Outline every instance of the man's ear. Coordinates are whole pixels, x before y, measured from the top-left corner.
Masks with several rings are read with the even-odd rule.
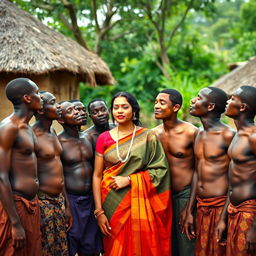
[[[243,112],[247,110],[248,109],[248,105],[246,103],[242,103],[240,107],[240,112]]]
[[[173,111],[176,112],[178,112],[181,107],[179,104],[175,104],[173,107]]]
[[[24,95],[23,96],[23,101],[28,104],[32,103],[31,102],[31,96],[26,94]]]
[[[208,111],[213,111],[215,107],[215,103],[209,103],[208,107]]]

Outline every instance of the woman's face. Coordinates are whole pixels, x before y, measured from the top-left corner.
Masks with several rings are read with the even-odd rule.
[[[122,124],[132,122],[133,116],[132,106],[129,103],[125,97],[123,97],[121,96],[114,99],[112,113],[115,120],[118,124]]]

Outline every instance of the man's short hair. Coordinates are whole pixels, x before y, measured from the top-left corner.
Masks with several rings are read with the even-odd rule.
[[[90,113],[90,107],[92,103],[93,105],[93,103],[98,101],[103,102],[104,102],[105,105],[107,106],[106,102],[105,102],[106,101],[100,98],[96,98],[92,100],[88,103],[88,104],[87,108],[89,113]]]
[[[161,91],[160,92],[160,93],[164,93],[169,94],[170,101],[171,101],[173,105],[179,104],[181,108],[182,104],[182,100],[183,102],[182,95],[177,90],[173,89],[165,89]]]
[[[27,78],[17,78],[15,79],[10,81],[6,86],[6,94],[7,98],[11,101],[13,105],[18,105],[22,103],[22,97],[27,94],[28,95],[31,93],[34,88],[33,85],[37,85],[34,82]]]
[[[256,111],[256,88],[252,86],[246,85],[240,87],[242,91],[239,94],[239,96],[242,102],[247,104],[252,112],[255,113]]]
[[[212,91],[209,93],[209,97],[210,103],[214,103],[215,105],[215,107],[213,111],[218,114],[222,114],[225,110],[226,105],[228,98],[227,94],[221,89],[219,88],[209,86],[208,88]]]

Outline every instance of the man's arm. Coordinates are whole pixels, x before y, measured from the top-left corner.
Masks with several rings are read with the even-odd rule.
[[[256,254],[256,215],[255,215],[252,223],[246,236],[246,248],[248,253]],[[249,137],[249,141],[251,149],[256,159],[256,134],[255,132]]]
[[[198,179],[198,175],[196,171],[195,170],[193,176],[192,181],[190,198],[187,204],[186,216],[183,227],[181,227],[182,233],[186,232],[185,233],[189,240],[190,240],[195,237],[194,218],[192,213],[195,206],[196,200],[196,192]]]
[[[4,209],[7,214],[10,221],[12,225],[11,230],[13,242],[13,246],[16,248],[20,248],[25,246],[26,240],[25,232],[21,224],[20,219],[16,211],[15,205],[14,203],[12,190],[9,178],[9,174],[11,162],[11,154],[14,143],[18,133],[18,127],[11,124],[10,125],[3,127],[0,131],[0,187],[1,201]]]

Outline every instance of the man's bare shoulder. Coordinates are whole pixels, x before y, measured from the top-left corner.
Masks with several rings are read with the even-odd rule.
[[[224,125],[223,128],[222,132],[224,140],[229,143],[231,142],[233,138],[236,133],[236,131],[234,129],[227,125]]]
[[[177,127],[179,127],[181,131],[194,136],[198,131],[198,128],[192,124],[188,122],[182,120],[182,122],[180,119],[179,124]]]
[[[8,117],[6,118],[0,122],[0,145],[2,146],[6,145],[6,142],[8,142],[10,143],[14,141],[18,133],[19,129],[19,123],[14,120],[11,119],[13,118]]]
[[[164,133],[164,131],[163,124],[161,124],[151,129],[156,135],[159,135]]]

